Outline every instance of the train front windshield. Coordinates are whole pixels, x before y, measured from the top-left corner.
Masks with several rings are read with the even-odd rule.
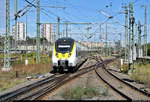
[[[70,51],[70,45],[58,45],[58,50],[64,52]]]
[[[55,43],[56,52],[62,53],[71,52],[73,47],[73,42],[69,41],[67,41],[63,42],[65,41],[59,41]]]

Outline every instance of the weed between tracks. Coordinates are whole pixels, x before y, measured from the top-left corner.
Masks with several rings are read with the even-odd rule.
[[[108,96],[108,88],[104,91],[101,93],[98,91],[99,89],[89,85],[85,86],[87,87],[77,87],[73,89],[69,88],[66,89],[64,93],[62,93],[62,97],[65,99],[89,99],[93,97],[97,96],[101,97],[99,96]]]

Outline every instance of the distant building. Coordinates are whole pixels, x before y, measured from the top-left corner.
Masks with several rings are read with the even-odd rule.
[[[42,37],[46,38],[48,42],[52,42],[53,38],[52,31],[52,25],[50,24],[42,24]]]
[[[1,33],[0,36],[1,38],[5,37],[5,34]]]
[[[16,31],[16,25],[13,25],[12,30],[13,38],[18,41],[18,40],[22,40],[20,41],[25,40],[26,40],[26,24],[22,22],[18,22],[17,25],[17,34]]]

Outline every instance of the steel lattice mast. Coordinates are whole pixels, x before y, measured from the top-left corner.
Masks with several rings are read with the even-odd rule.
[[[133,3],[131,3],[131,10],[132,10],[131,14],[132,18],[131,17],[132,21],[131,20],[132,28],[132,34],[131,32],[132,35],[131,40],[132,44],[131,45],[132,52],[132,56],[133,66],[132,71],[133,73],[134,67],[134,61],[137,59],[134,59],[135,53],[134,49],[135,45],[134,40],[134,27],[135,19],[133,15],[134,11],[133,13]]]
[[[10,70],[10,44],[9,40],[10,28],[10,11],[9,13],[10,5],[10,1],[8,0],[6,0],[6,31],[4,45],[4,65],[2,70]]]

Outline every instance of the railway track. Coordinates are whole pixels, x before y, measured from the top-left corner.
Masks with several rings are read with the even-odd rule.
[[[111,61],[114,59],[110,60],[104,62],[101,58],[97,58],[95,59],[99,62],[103,62],[103,66],[100,67],[95,69],[95,72],[98,76],[102,80],[115,91],[118,93],[127,100],[150,100],[150,94],[143,91],[131,85],[120,79],[114,75],[106,69],[106,64],[110,62],[109,61]]]
[[[90,71],[95,70],[95,71],[100,78],[114,90],[118,93],[123,97],[128,100],[143,100],[150,99],[150,97],[146,94],[141,93],[141,92],[127,84],[117,79],[111,74],[107,70],[105,66],[107,64],[113,61],[115,59],[112,59],[104,61],[100,58],[102,57],[97,57],[97,58],[93,57],[93,59],[95,58],[97,61],[97,63],[87,67],[85,67],[79,70],[74,73],[60,74],[59,75],[55,74],[49,77],[42,80],[31,85],[29,85],[13,92],[5,94],[0,96],[0,101],[5,101],[5,102],[9,101],[18,100],[38,100],[45,96],[47,94],[51,92],[59,87],[81,75],[82,75]]]
[[[0,96],[0,101],[4,101],[6,102],[10,101],[8,102],[15,100],[34,100],[39,99],[45,95],[46,93],[50,92],[59,87],[79,76],[88,72],[95,69],[95,67],[100,66],[98,65],[102,66],[104,64],[100,63],[97,63],[90,66],[86,67],[85,67],[81,69],[74,73],[69,73],[60,75],[56,75],[56,74],[49,77],[45,79],[30,85],[24,87],[20,89],[10,93],[5,94]]]
[[[50,91],[56,88],[64,83],[63,81],[65,81],[71,74],[72,73],[69,73],[65,74],[55,74],[40,81],[36,82],[32,84],[21,88],[15,91],[4,94],[0,96],[0,101],[4,101],[6,102],[10,101],[8,102],[15,100],[24,100],[26,99],[31,100],[35,99],[48,92],[49,91]],[[79,67],[83,65],[82,64],[87,61],[87,58],[85,58],[85,60],[81,63],[77,66]]]
[[[21,95],[25,95],[23,94],[28,93],[32,90],[37,89],[43,86],[48,83],[53,82],[57,77],[56,73],[55,75],[53,75],[42,80],[34,83],[30,85],[28,85],[17,90],[6,94],[0,96],[0,101],[5,101],[6,102],[14,100],[18,98],[19,97],[21,97]],[[62,76],[57,76],[59,77],[63,76],[61,75]]]

